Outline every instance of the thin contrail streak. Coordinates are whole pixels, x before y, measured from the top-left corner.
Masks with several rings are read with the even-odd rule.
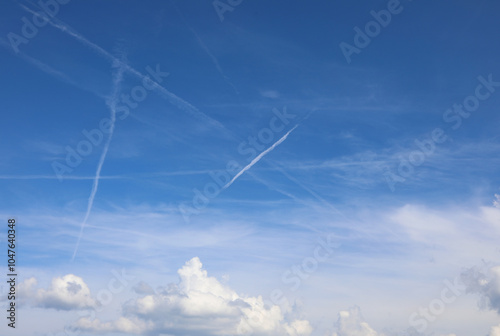
[[[252,176],[254,179],[263,184],[269,188],[281,194],[290,198],[299,203],[301,203],[307,206],[309,206],[309,204],[301,199],[285,191],[270,184],[257,176],[251,172],[247,173]],[[299,223],[301,224],[296,224],[296,225],[308,228],[309,229],[314,232],[323,232],[313,227],[315,226],[305,223]]]
[[[48,21],[50,25],[73,37],[86,46],[92,49],[105,58],[113,65],[119,65],[127,71],[142,80],[150,79],[154,86],[163,98],[165,98],[172,104],[191,115],[201,120],[206,122],[216,128],[221,129],[227,132],[227,130],[221,123],[202,112],[188,102],[172,93],[155,81],[114,56],[96,44],[91,42],[82,35],[71,28],[66,23],[54,17]],[[20,6],[31,14],[39,16],[38,13],[21,4]]]
[[[298,125],[296,125],[281,138],[271,146],[267,149],[261,153],[255,158],[246,166],[232,178],[232,180],[227,183],[223,188],[224,189],[228,188],[235,180],[254,165],[267,154],[272,151],[272,150],[283,142],[288,136],[288,135],[298,127]]]
[[[91,212],[94,201],[95,196],[97,191],[99,182],[101,170],[105,160],[112,138],[115,126],[116,116],[116,105],[118,101],[118,96],[120,89],[121,84],[123,77],[123,73],[124,69],[120,66],[116,71],[113,82],[113,86],[111,98],[108,104],[111,114],[111,124],[109,136],[101,154],[100,160],[99,160],[91,192],[88,201],[87,210],[84,219],[81,224],[80,231],[76,245],[73,254],[71,261],[73,261],[77,253],[84,230],[87,221]]]
[[[226,76],[221,67],[216,57],[212,54],[210,50],[192,27],[187,24],[188,27],[192,32],[195,36],[198,41],[199,44],[206,53],[211,59],[220,75],[223,77],[227,84],[231,86],[237,95],[239,93],[235,86],[231,81],[228,76]]]
[[[81,86],[74,81],[65,74],[58,70],[57,70],[35,58],[32,57],[20,51],[12,54],[18,57],[35,67],[39,70],[44,72],[53,77],[63,82],[71,85],[78,88],[91,93],[101,98],[104,97],[100,94],[87,88]],[[0,45],[8,50],[12,51],[12,48],[9,43],[0,38]]]
[[[172,1],[172,4],[176,9],[180,17],[181,17],[185,24],[188,28],[193,34],[196,38],[200,46],[210,58],[211,59],[220,75],[223,77],[227,84],[231,86],[237,95],[239,93],[235,86],[225,74],[220,65],[217,59],[212,53],[208,47],[203,41],[194,29],[187,21],[182,13],[176,4]]]
[[[270,164],[276,169],[280,172],[291,181],[298,185],[298,186],[302,188],[309,193],[316,199],[330,208],[339,215],[345,218],[347,217],[339,210],[324,199],[315,192],[303,184],[295,178],[289,174],[277,164],[267,161]]]

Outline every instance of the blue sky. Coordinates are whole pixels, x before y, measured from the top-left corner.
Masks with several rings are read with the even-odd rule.
[[[309,335],[354,336],[432,335],[441,336],[500,335],[500,212],[499,143],[500,64],[497,40],[499,4],[493,0],[432,2],[423,0],[345,1],[115,1],[43,0],[39,2],[9,0],[1,4],[2,140],[0,147],[0,214],[17,220],[19,268],[17,331],[2,323],[2,335]],[[7,306],[6,286],[2,285],[2,305]],[[2,247],[7,244],[6,229],[1,231]]]

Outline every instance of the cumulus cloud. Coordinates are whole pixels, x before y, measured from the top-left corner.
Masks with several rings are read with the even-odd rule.
[[[133,334],[150,335],[166,334],[179,335],[287,335],[293,336],[310,335],[313,330],[308,321],[299,319],[288,321],[285,317],[286,312],[278,306],[266,306],[262,297],[239,296],[236,292],[213,277],[209,277],[201,262],[198,258],[192,258],[178,272],[180,280],[178,284],[171,284],[156,293],[145,295],[124,305],[122,317],[116,321],[104,322],[82,318],[77,323],[77,328],[90,332],[100,333],[109,332],[120,332]],[[136,292],[141,292],[146,287],[142,285],[136,288]]]
[[[332,336],[384,336],[383,334],[379,334],[366,323],[361,315],[360,308],[355,306],[348,310],[339,312],[338,319],[336,324],[337,330]]]
[[[500,266],[491,267],[491,268],[484,273],[476,268],[472,268],[462,273],[462,278],[467,287],[467,292],[479,294],[480,298],[479,304],[481,308],[496,310],[500,315]]]
[[[19,294],[18,297],[18,301],[20,304],[24,304],[29,303],[29,302],[34,300],[36,296],[36,290],[37,282],[36,278],[32,277],[27,279],[20,283],[19,284],[17,290]],[[5,298],[6,300],[6,295]],[[3,296],[2,299],[4,298]]]
[[[313,330],[311,326],[308,321],[304,320],[294,320],[290,325],[286,324],[285,323],[284,327],[288,335],[293,336],[305,335],[309,335]]]
[[[53,278],[51,284],[48,289],[36,289],[37,283],[36,278],[30,278],[19,284],[19,292],[24,301],[30,302],[33,306],[45,308],[50,308],[58,310],[73,310],[93,308],[97,307],[97,302],[92,298],[89,288],[82,278],[72,274],[69,274],[62,277]]]

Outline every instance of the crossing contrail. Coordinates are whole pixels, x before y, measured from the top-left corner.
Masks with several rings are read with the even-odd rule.
[[[86,46],[90,48],[113,64],[118,64],[124,68],[127,72],[132,74],[142,80],[150,79],[149,77],[143,74],[129,65],[123,62],[96,44],[91,42],[67,24],[56,18],[52,17],[48,22],[50,25],[71,36]],[[188,102],[172,93],[155,81],[151,80],[152,84],[160,95],[172,104],[187,113],[222,131],[227,135],[234,139],[238,140],[238,138],[222,124],[199,110]],[[228,79],[223,72],[217,60],[192,28],[189,27],[194,34],[201,46],[211,58],[217,69],[226,80]],[[265,155],[269,152],[265,151],[254,160],[247,166],[226,185],[224,189],[230,185],[243,173],[249,169]],[[21,4],[20,7],[36,16],[40,14]],[[291,179],[287,176],[292,182],[297,183],[297,181]],[[302,188],[305,188],[302,184],[297,184]],[[274,145],[279,145],[279,141]],[[267,150],[272,150],[272,147]],[[305,190],[310,193],[310,190]],[[289,134],[287,133],[284,138]]]
[[[169,91],[154,80],[143,74],[128,64],[119,59],[98,45],[90,41],[81,34],[62,21],[54,17],[47,21],[50,25],[71,36],[86,46],[93,50],[98,54],[106,59],[113,65],[119,65],[124,68],[127,72],[132,74],[142,80],[149,80],[160,95],[174,105],[185,112],[207,123],[215,128],[223,130],[227,133],[228,131],[221,123],[202,112],[188,102]],[[39,16],[41,15],[24,5],[20,4],[21,7],[26,11],[34,15]]]

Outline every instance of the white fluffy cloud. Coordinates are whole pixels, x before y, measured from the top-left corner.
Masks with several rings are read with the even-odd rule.
[[[283,335],[297,336],[310,334],[312,329],[308,321],[302,320],[295,320],[287,321],[284,311],[278,306],[266,307],[261,296],[257,297],[240,296],[230,288],[220,283],[216,278],[208,276],[207,271],[202,268],[202,264],[198,258],[193,258],[177,271],[181,281],[177,284],[172,284],[157,293],[143,296],[123,306],[123,315],[120,319],[110,322],[103,322],[86,318],[80,319],[77,324],[77,328],[90,332],[100,333],[105,332],[120,332],[136,334],[208,335]]]
[[[331,336],[383,336],[383,334],[379,334],[368,325],[364,320],[361,314],[359,307],[355,306],[346,311],[339,312],[338,320],[336,325],[337,331]]]
[[[53,278],[51,284],[48,289],[36,289],[37,281],[35,278],[30,278],[22,282],[19,286],[19,292],[24,301],[28,301],[34,306],[59,310],[87,309],[96,307],[97,303],[91,296],[90,290],[85,282],[79,277],[72,274],[69,274],[62,277]]]

